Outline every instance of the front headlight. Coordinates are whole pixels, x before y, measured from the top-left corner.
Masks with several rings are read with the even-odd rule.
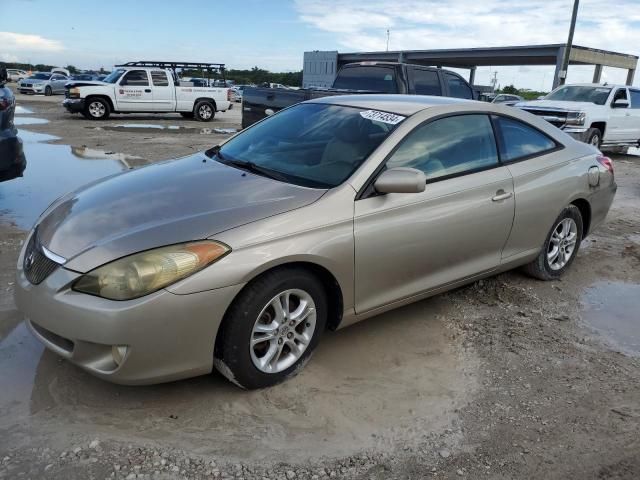
[[[75,87],[73,87],[69,89],[69,97],[72,98],[78,98],[80,97],[80,93],[79,88]]]
[[[129,300],[152,293],[178,281],[206,267],[224,256],[232,250],[228,246],[214,241],[197,241],[163,247],[131,255],[102,266],[80,277],[72,286],[73,290],[113,300]]]
[[[575,125],[580,126],[584,125],[586,116],[586,112],[568,112],[567,119],[566,121],[567,125]]]

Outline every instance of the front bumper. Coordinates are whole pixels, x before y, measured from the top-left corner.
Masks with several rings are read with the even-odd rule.
[[[25,315],[27,324],[32,332],[46,347],[100,378],[119,384],[152,384],[205,374],[212,371],[215,340],[218,329],[226,310],[243,285],[238,285],[185,295],[180,295],[164,290],[131,301],[113,301],[73,291],[70,287],[80,274],[59,267],[39,285],[32,285],[22,271],[23,251],[18,261],[15,301],[18,307]],[[120,347],[120,356],[114,355],[114,347]]]
[[[62,103],[68,112],[73,113],[81,113],[84,111],[85,103],[84,99],[66,98]]]
[[[18,85],[18,88],[17,86],[19,92],[24,94],[25,93],[40,94],[44,93],[46,86],[47,85],[41,84],[34,84],[33,86],[27,87],[23,85]]]

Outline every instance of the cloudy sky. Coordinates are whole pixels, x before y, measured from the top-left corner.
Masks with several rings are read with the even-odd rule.
[[[223,62],[233,69],[258,66],[272,70],[296,70],[301,68],[303,50],[373,51],[386,49],[386,29],[390,30],[390,50],[409,49],[454,48],[559,43],[566,41],[573,0],[438,0],[240,0],[229,2],[183,0],[171,2],[146,0],[122,1],[66,0],[62,2],[42,0],[0,0],[4,4],[0,21],[0,60],[64,65],[71,64],[86,68],[110,68],[113,64],[136,59]],[[640,55],[640,0],[582,0],[574,42],[580,45]],[[476,83],[486,84],[494,71],[498,72],[498,83],[536,89],[549,89],[554,67],[523,67],[478,68]],[[570,67],[568,82],[591,81],[593,67]],[[603,81],[624,82],[627,72],[615,69],[604,69]],[[640,85],[640,73],[635,84]]]

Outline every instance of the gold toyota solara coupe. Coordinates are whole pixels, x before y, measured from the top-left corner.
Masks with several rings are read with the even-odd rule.
[[[40,216],[26,241],[17,266],[16,302],[33,334],[51,350],[102,379],[125,384],[150,384],[209,373],[215,368],[239,386],[250,389],[270,386],[300,371],[327,329],[339,329],[377,314],[518,266],[537,279],[550,280],[560,277],[573,263],[583,238],[605,219],[616,190],[612,161],[590,145],[580,143],[542,119],[512,107],[439,97],[391,95],[332,96],[298,104],[263,120],[205,152],[119,174],[91,184],[58,199]]]

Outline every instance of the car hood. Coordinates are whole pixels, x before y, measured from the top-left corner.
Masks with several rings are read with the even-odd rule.
[[[180,159],[156,164],[110,177],[93,183],[59,199],[46,210],[37,226],[38,239],[44,247],[67,260],[64,267],[83,273],[115,259],[141,251],[166,245],[207,238],[226,230],[307,205],[319,199],[327,190],[311,189],[277,181],[245,172],[210,159],[202,153]]]
[[[66,83],[65,86],[69,88],[74,87],[91,86],[95,86],[108,85],[104,82],[100,81],[89,81],[71,80]]]
[[[515,105],[520,108],[540,108],[567,111],[579,111],[596,106],[594,103],[588,102],[558,101],[546,100],[536,100],[538,101],[520,102]]]

